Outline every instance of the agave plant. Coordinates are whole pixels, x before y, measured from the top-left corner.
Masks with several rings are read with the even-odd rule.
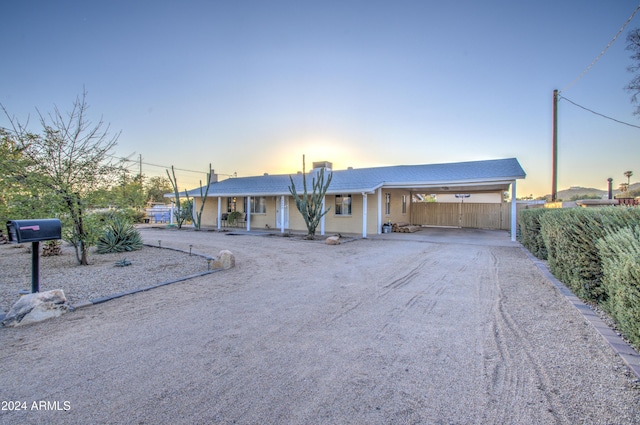
[[[97,241],[97,252],[101,254],[134,251],[141,249],[143,245],[142,239],[138,231],[127,221],[115,216],[107,225],[105,232]]]

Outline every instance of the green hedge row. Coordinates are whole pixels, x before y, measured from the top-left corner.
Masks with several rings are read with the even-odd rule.
[[[542,215],[551,210],[546,208],[535,208],[537,209],[521,210],[518,222],[520,230],[519,235],[520,242],[535,256],[540,259],[547,260],[547,251],[542,237],[540,219]]]
[[[600,253],[603,270],[602,286],[606,289],[607,298],[603,305],[605,309],[613,318],[622,332],[629,338],[634,345],[640,346],[640,226],[636,225],[632,228],[626,227],[611,233],[597,241],[596,245]]]
[[[579,297],[588,301],[598,302],[617,322],[621,330],[632,340],[640,344],[640,229],[640,208],[628,207],[606,207],[600,208],[539,209],[523,210],[520,214],[520,242],[537,257],[548,261],[550,271]]]

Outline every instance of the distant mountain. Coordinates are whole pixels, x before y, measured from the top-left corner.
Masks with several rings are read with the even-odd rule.
[[[604,189],[588,188],[578,186],[574,186],[567,189],[559,190],[557,194],[557,199],[560,200],[568,201],[572,199],[580,199],[583,195],[584,197],[597,196],[601,198],[606,198],[608,194],[608,190]],[[640,190],[640,183],[634,183],[630,185],[630,191]],[[613,190],[613,197],[620,193],[619,189],[615,188]],[[548,199],[552,198],[549,193],[546,197]]]

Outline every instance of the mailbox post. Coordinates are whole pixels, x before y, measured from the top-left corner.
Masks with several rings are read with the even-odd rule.
[[[39,292],[39,242],[42,241],[61,239],[61,223],[59,219],[38,219],[34,220],[11,220],[6,223],[7,231],[10,243],[21,243],[32,242],[32,284],[31,293]]]

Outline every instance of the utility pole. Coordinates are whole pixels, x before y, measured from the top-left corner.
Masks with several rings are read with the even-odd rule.
[[[142,174],[142,157],[140,153],[139,155],[139,175],[141,178]]]
[[[555,202],[557,199],[557,117],[558,95],[558,91],[557,89],[553,91],[553,108],[552,141],[552,183],[551,202]]]

